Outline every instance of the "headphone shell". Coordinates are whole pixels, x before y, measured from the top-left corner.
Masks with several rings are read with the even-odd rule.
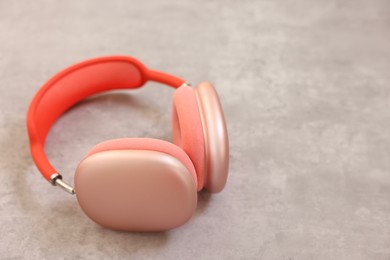
[[[79,165],[75,175],[75,186],[77,199],[83,211],[94,221],[100,225],[114,230],[131,231],[161,231],[170,229],[180,226],[189,220],[195,211],[197,200],[196,184],[188,169],[177,158],[162,152],[147,150],[109,150],[88,155]]]
[[[198,103],[203,129],[205,153],[205,169],[204,186],[209,192],[216,193],[222,191],[225,186],[227,180],[229,167],[229,146],[227,129],[222,107],[217,93],[214,87],[208,82],[202,82],[195,87],[195,93]]]

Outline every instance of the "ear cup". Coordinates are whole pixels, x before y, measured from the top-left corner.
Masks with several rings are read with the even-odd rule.
[[[195,169],[190,159],[183,150],[173,144],[161,140],[137,138],[109,140],[94,147],[80,163],[77,168],[74,181],[77,199],[81,208],[87,216],[101,226],[116,230],[131,231],[161,231],[177,227],[188,221],[195,212],[197,201],[197,181]]]
[[[204,185],[205,159],[205,151],[203,131],[202,123],[199,109],[196,97],[193,88],[186,86],[182,86],[176,90],[173,96],[172,115],[173,137],[173,142],[185,151],[191,159],[196,171],[197,177],[197,187],[198,191],[202,189]]]
[[[204,185],[207,190],[214,193],[219,192],[223,189],[227,181],[229,164],[229,146],[227,129],[221,104],[218,97],[217,93],[212,85],[208,82],[202,82],[195,87],[195,92],[199,106],[203,129],[205,145],[205,176]]]
[[[157,139],[147,138],[122,138],[118,139],[114,139],[110,140],[100,143],[92,148],[88,153],[86,157],[90,156],[93,154],[105,151],[114,150],[148,150],[165,153],[170,155],[178,159],[189,171],[195,183],[195,186],[197,186],[197,177],[195,169],[193,164],[187,154],[185,153],[178,147],[169,142]]]

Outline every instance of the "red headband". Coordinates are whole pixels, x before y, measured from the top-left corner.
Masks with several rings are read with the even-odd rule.
[[[51,177],[57,172],[48,160],[44,150],[45,139],[51,127],[58,118],[68,109],[80,101],[92,95],[109,90],[119,89],[138,88],[148,81],[155,81],[177,88],[185,83],[185,81],[174,76],[161,72],[148,69],[139,61],[131,57],[119,56],[112,56],[108,57],[98,58],[76,64],[58,73],[42,86],[33,99],[28,109],[27,122],[28,132],[30,140],[30,146],[33,159],[45,179],[52,182]]]

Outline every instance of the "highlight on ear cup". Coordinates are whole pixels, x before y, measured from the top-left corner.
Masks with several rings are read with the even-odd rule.
[[[202,189],[204,185],[205,157],[205,152],[203,130],[198,103],[193,88],[186,86],[182,86],[176,90],[173,96],[172,115],[173,138],[173,142],[180,147],[187,153],[195,167],[197,178],[197,189],[198,191]]]
[[[195,170],[189,157],[178,147],[168,142],[146,138],[127,138],[107,141],[96,146],[91,150],[77,168],[75,176],[75,188],[78,201],[84,212],[95,222],[105,227],[118,230],[133,231],[158,231],[167,230],[181,225],[188,221],[194,213],[197,202],[197,182]]]
[[[88,153],[86,157],[96,153],[112,150],[150,150],[165,153],[170,155],[176,158],[186,166],[192,177],[195,183],[195,186],[197,186],[197,178],[195,168],[187,154],[185,153],[178,147],[169,142],[157,139],[149,138],[121,138],[110,140],[100,143],[92,148]]]
[[[203,129],[205,145],[205,176],[204,185],[207,190],[214,193],[219,192],[223,189],[227,181],[229,164],[229,146],[227,129],[222,108],[217,93],[212,85],[208,82],[202,82],[195,87],[195,92],[199,106]]]

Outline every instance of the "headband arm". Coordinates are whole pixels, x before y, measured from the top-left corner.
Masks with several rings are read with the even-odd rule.
[[[148,81],[153,81],[168,85],[172,87],[177,88],[186,83],[180,78],[161,72],[148,69],[140,62],[134,58],[121,56],[113,56],[89,60],[72,66],[60,72],[43,85],[34,97],[29,107],[27,115],[27,125],[30,142],[30,146],[32,157],[35,163],[45,179],[54,185],[57,185],[73,195],[75,192],[73,188],[62,180],[62,176],[56,171],[49,161],[45,152],[44,148],[46,137],[51,127],[59,117],[71,107],[82,100],[92,95],[111,90],[120,89],[138,88],[142,86]]]

